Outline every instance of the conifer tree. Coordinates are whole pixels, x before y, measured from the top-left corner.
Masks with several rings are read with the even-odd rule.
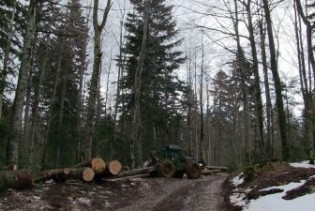
[[[123,118],[129,120],[129,124],[137,118],[138,129],[132,128],[133,131],[128,132],[138,133],[131,138],[131,149],[135,146],[135,151],[131,150],[131,157],[136,154],[135,158],[137,163],[141,162],[142,152],[146,153],[149,148],[156,147],[171,142],[177,141],[179,137],[180,111],[181,105],[180,96],[185,87],[183,83],[179,80],[174,71],[184,60],[182,53],[175,48],[181,44],[181,40],[177,38],[176,24],[172,17],[172,6],[168,6],[164,0],[133,0],[132,2],[134,9],[133,13],[129,13],[125,26],[127,31],[126,44],[123,49],[126,58],[125,65],[126,72],[122,78],[122,88],[125,95],[120,99],[126,99],[120,103],[124,104],[122,113]],[[135,111],[139,116],[135,117]]]

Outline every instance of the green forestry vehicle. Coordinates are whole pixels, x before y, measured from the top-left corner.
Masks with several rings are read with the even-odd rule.
[[[173,177],[182,178],[185,173],[189,179],[196,179],[200,177],[203,164],[197,162],[192,156],[177,145],[169,145],[164,148],[156,153],[151,152],[150,159],[147,166],[155,167],[153,173],[152,171],[152,176]]]

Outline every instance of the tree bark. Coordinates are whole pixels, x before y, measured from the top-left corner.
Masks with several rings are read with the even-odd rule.
[[[247,4],[245,4],[246,9],[247,13],[248,23],[249,38],[251,47],[251,50],[253,62],[253,69],[255,81],[254,85],[255,89],[256,106],[256,111],[258,130],[258,145],[259,149],[263,155],[263,157],[265,153],[264,138],[264,127],[263,112],[263,108],[261,94],[260,82],[260,78],[258,66],[258,58],[257,53],[256,42],[254,33],[254,29],[252,17],[251,4],[251,0],[247,0]]]
[[[107,162],[105,170],[99,173],[95,174],[95,179],[96,181],[100,181],[104,178],[110,178],[117,177],[121,171],[122,170],[122,166],[120,162],[117,160],[113,160],[109,162]]]
[[[202,60],[201,67],[200,72],[201,70],[200,81],[200,104],[200,133],[199,150],[199,160],[205,161],[204,152],[203,152],[204,134],[204,110],[203,97],[203,93],[204,69],[204,47],[202,42]]]
[[[239,31],[239,14],[238,9],[237,0],[234,0],[235,11],[234,24],[235,35],[236,39],[237,49],[237,60],[238,68],[240,69],[241,81],[242,98],[243,102],[244,109],[243,113],[244,125],[244,131],[245,135],[244,139],[245,145],[245,150],[244,152],[247,157],[247,158],[246,162],[250,163],[251,159],[251,149],[250,144],[251,146],[250,133],[251,130],[250,125],[250,112],[248,98],[248,89],[246,83],[246,73],[244,69],[244,61],[245,63],[244,53],[241,45]]]
[[[120,174],[118,176],[119,178],[124,177],[139,175],[147,174],[152,172],[156,170],[156,169],[155,165],[154,167],[150,167],[138,169],[136,169],[128,171],[124,171],[120,172]]]
[[[70,168],[56,169],[46,170],[42,172],[40,176],[34,179],[34,183],[43,182],[51,179],[58,183],[62,183],[66,181],[68,179],[80,180],[84,182],[91,182],[94,178],[95,175],[94,170],[88,167],[80,167],[78,168]]]
[[[298,54],[300,74],[300,79],[304,103],[306,127],[306,136],[308,140],[309,144],[309,155],[310,163],[314,164],[315,152],[314,146],[315,144],[315,124],[314,109],[314,105],[312,89],[312,81],[308,82],[306,70],[304,51],[301,32],[299,29],[297,17],[295,19],[295,26]],[[313,72],[313,77],[315,77],[315,60],[314,58],[312,38],[313,38],[312,27],[310,22],[307,18],[303,11],[302,6],[300,0],[295,0],[295,5],[299,15],[306,26],[307,45],[308,61],[311,65]],[[308,78],[312,78],[311,74],[309,74]],[[314,83],[315,85],[315,78]]]
[[[17,4],[16,0],[12,0],[13,2],[13,6],[11,15],[10,20],[10,24],[8,29],[9,29],[7,33],[8,35],[7,41],[5,45],[4,55],[3,62],[3,68],[1,73],[0,74],[0,121],[2,118],[2,109],[4,96],[4,92],[6,84],[6,80],[8,72],[8,68],[10,55],[11,45],[13,36],[14,28],[14,19],[16,12],[16,8]]]
[[[276,103],[278,114],[278,121],[280,130],[280,134],[282,147],[282,159],[286,161],[290,158],[290,154],[288,145],[287,134],[287,122],[285,113],[284,108],[282,90],[282,86],[281,81],[278,70],[278,66],[276,58],[276,50],[274,40],[271,15],[269,7],[268,0],[263,0],[263,5],[265,16],[267,28],[268,38],[269,42],[270,60],[271,69],[274,81],[275,92],[276,96]]]
[[[20,141],[26,141],[22,137],[22,119],[23,113],[24,99],[26,95],[27,85],[27,77],[30,70],[31,65],[32,45],[35,30],[35,26],[37,10],[37,0],[30,0],[30,3],[28,7],[28,15],[26,25],[26,30],[24,36],[24,40],[22,52],[22,56],[20,69],[17,87],[13,106],[12,113],[11,124],[12,128],[15,133],[15,135],[11,137],[9,141],[8,154],[8,161],[12,163],[17,163],[18,159],[19,151],[19,145]]]
[[[102,159],[98,157],[94,158],[88,161],[85,161],[74,166],[71,168],[88,167],[92,168],[93,171],[97,174],[103,173],[105,171],[106,165],[106,164],[103,159]]]
[[[101,41],[101,34],[106,24],[111,5],[111,0],[108,0],[103,16],[102,22],[100,25],[98,22],[98,12],[99,2],[98,0],[94,0],[93,18],[94,36],[94,58],[93,71],[91,80],[89,96],[87,110],[87,117],[86,121],[85,130],[84,143],[82,143],[81,150],[82,155],[81,160],[90,160],[92,155],[92,143],[94,131],[95,117],[95,112],[96,110],[95,105],[97,101],[98,85],[99,77],[101,69],[100,70],[102,60]]]
[[[25,189],[29,189],[33,188],[33,179],[32,172],[27,170],[16,170],[12,171],[8,170],[9,171],[0,171],[0,191],[3,191],[8,189],[11,188],[20,190]]]
[[[136,149],[136,146],[139,146],[140,139],[141,135],[140,136],[141,130],[140,131],[141,123],[141,107],[140,103],[141,93],[141,77],[142,75],[144,62],[145,58],[147,41],[148,29],[149,24],[148,22],[149,16],[148,11],[145,11],[143,19],[143,36],[141,45],[140,54],[135,73],[134,82],[134,86],[133,88],[135,99],[133,114],[132,123],[132,131],[130,143],[131,165],[132,168],[135,169],[136,165],[139,160],[139,155],[137,159],[136,153],[138,153],[135,151],[140,149]],[[146,5],[146,0],[145,3]]]
[[[265,89],[266,105],[266,118],[267,123],[266,127],[267,143],[267,155],[271,160],[273,157],[273,129],[273,112],[271,98],[270,91],[270,87],[268,73],[267,57],[266,53],[265,36],[262,20],[260,20],[259,23],[261,45],[261,49],[262,63],[264,75],[264,85]]]

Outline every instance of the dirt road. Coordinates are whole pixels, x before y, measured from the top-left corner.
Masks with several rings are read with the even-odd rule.
[[[214,176],[206,176],[196,180],[180,179],[168,179],[164,178],[152,179],[152,187],[159,187],[155,189],[153,188],[136,201],[120,209],[116,209],[119,211],[130,211],[135,210],[142,211],[169,211],[173,210],[180,211],[223,211],[223,200],[221,185],[225,180],[227,175],[223,174],[219,174]]]
[[[10,190],[0,193],[0,211],[12,210],[27,211],[39,210],[48,211],[62,210],[67,211],[99,211],[103,210],[118,211],[222,211],[223,199],[221,185],[228,175],[224,174],[219,174],[210,176],[203,176],[199,179],[193,180],[188,179],[146,178],[111,180],[98,183],[87,184],[76,181],[68,181],[67,183],[57,184],[53,182],[48,182],[37,186],[33,189],[20,191]]]

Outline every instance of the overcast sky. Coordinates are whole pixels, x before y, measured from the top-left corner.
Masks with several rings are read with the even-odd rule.
[[[198,61],[200,61],[201,55],[201,45],[203,41],[205,53],[206,70],[211,77],[220,69],[228,69],[227,62],[232,60],[235,55],[231,52],[235,51],[235,41],[233,37],[217,31],[209,30],[202,30],[195,25],[206,26],[212,28],[233,33],[233,26],[231,20],[227,18],[223,18],[220,16],[227,16],[227,8],[234,5],[224,4],[224,0],[169,0],[168,3],[174,5],[173,12],[174,19],[177,21],[177,26],[180,31],[179,38],[183,38],[182,50],[189,56],[189,52],[197,52]],[[294,31],[292,22],[294,15],[292,8],[292,1],[285,1],[272,11],[275,34],[277,35],[276,43],[279,53],[279,69],[282,79],[286,82],[290,80],[298,80],[298,73],[294,36]],[[133,7],[129,4],[129,0],[113,0],[113,4],[104,33],[103,42],[104,59],[102,79],[103,83],[103,93],[106,89],[106,80],[111,58],[114,58],[118,53],[118,43],[121,17],[131,11]],[[110,78],[111,82],[117,81],[117,69],[116,64],[112,61]],[[289,89],[289,96],[299,102],[302,98],[294,93],[300,89],[296,86]],[[186,65],[184,65],[177,71],[182,79],[186,79],[187,71]],[[248,57],[250,57],[250,48],[247,39],[242,40],[244,49],[248,52]],[[110,84],[111,101],[114,102],[113,97],[115,94],[116,83]],[[86,7],[93,6],[93,0],[82,0],[82,4]],[[100,1],[100,22],[103,10],[107,1]],[[248,36],[244,25],[240,24],[241,34]],[[85,11],[86,15],[93,13],[86,8]],[[300,107],[296,107],[295,113],[299,114]],[[91,46],[89,49],[89,56],[93,54]],[[93,39],[93,30],[91,28],[90,35]],[[89,61],[92,62],[92,56]],[[92,23],[90,18],[90,25]]]

